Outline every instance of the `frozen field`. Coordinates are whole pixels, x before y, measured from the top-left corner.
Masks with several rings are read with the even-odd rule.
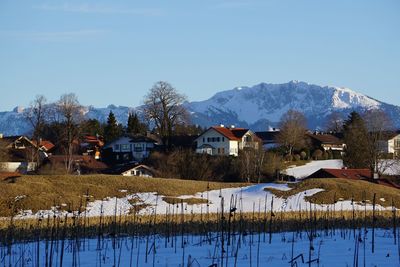
[[[61,266],[61,249],[64,245],[64,252],[62,256],[62,266],[182,266],[189,267],[246,266],[309,266],[309,251],[311,251],[311,266],[399,266],[399,246],[394,243],[393,232],[389,230],[377,229],[375,233],[375,250],[372,254],[372,231],[357,230],[355,239],[352,230],[337,230],[333,232],[318,232],[311,243],[306,233],[273,233],[271,244],[269,242],[268,233],[265,240],[263,232],[259,235],[256,233],[243,236],[232,236],[230,245],[228,245],[225,232],[224,245],[222,249],[221,234],[212,234],[210,240],[203,236],[181,236],[171,237],[169,241],[162,237],[152,236],[139,238],[135,237],[123,237],[114,239],[93,239],[65,241],[63,246],[62,241],[47,242],[41,241],[39,248],[39,258],[37,252],[37,242],[13,245],[11,255],[7,255],[7,247],[0,247],[0,266],[28,266],[46,266],[46,250],[47,252],[47,264],[54,266]]]
[[[191,195],[184,195],[177,197],[182,199],[189,198],[199,198],[208,200],[208,206],[206,203],[190,205],[184,203],[184,209],[175,210],[180,213],[193,214],[217,213],[221,211],[221,200],[223,199],[226,204],[223,211],[228,212],[230,203],[232,199],[236,203],[235,207],[242,212],[253,212],[253,209],[263,208],[267,206],[269,211],[273,201],[273,210],[282,212],[291,211],[308,210],[310,203],[304,199],[323,190],[317,188],[308,190],[292,195],[286,199],[277,197],[269,191],[264,190],[270,188],[281,190],[290,190],[287,184],[266,183],[264,184],[258,184],[245,187],[231,188],[201,192]],[[164,201],[163,196],[152,192],[127,195],[128,196],[121,198],[107,198],[103,200],[99,200],[89,203],[85,211],[81,216],[95,217],[102,216],[109,216],[130,214],[132,209],[136,205],[142,205],[146,206],[139,211],[139,215],[160,214],[164,214],[171,213],[174,206]],[[313,209],[320,210],[327,210],[328,207],[338,210],[352,210],[354,204],[354,209],[359,210],[364,209],[364,205],[357,203],[352,204],[350,200],[343,200],[337,202],[334,207],[331,205],[319,205],[313,204]],[[55,215],[64,217],[65,211],[61,212],[54,208],[53,210],[41,211],[34,213],[26,211],[16,216],[18,219],[46,217]],[[373,205],[367,204],[366,209],[371,210]],[[382,206],[376,205],[377,210],[384,210]],[[134,199],[136,203],[132,203],[131,199]]]

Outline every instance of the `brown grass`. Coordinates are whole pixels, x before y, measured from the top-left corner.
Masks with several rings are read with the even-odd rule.
[[[116,221],[122,224],[136,222],[137,224],[144,225],[150,222],[156,224],[163,224],[167,220],[170,222],[181,223],[181,216],[161,215],[154,216],[152,215],[138,215],[133,213],[128,215],[117,216],[116,220],[113,216],[106,216],[101,219],[103,224],[111,224]],[[288,222],[293,222],[298,226],[309,220],[310,212],[307,211],[295,212],[274,212],[273,222],[283,227]],[[50,227],[53,223],[54,218],[44,218],[43,220],[33,219],[13,220],[12,225],[17,229],[28,229],[28,231],[33,231],[33,229],[44,229]],[[329,212],[316,210],[312,212],[316,220],[336,220],[344,222],[351,222],[353,218],[353,211],[331,211]],[[192,223],[204,222],[217,223],[221,218],[220,214],[211,213],[209,214],[184,214],[184,221]],[[241,215],[244,221],[252,221],[254,216],[254,223],[269,221],[271,213],[269,211],[266,213],[255,214],[251,213],[242,213]],[[354,218],[357,222],[358,227],[362,225],[364,219],[367,218],[369,224],[372,217],[372,211],[355,210]],[[386,221],[381,225],[390,226],[391,219],[393,215],[392,211],[382,210],[376,210],[376,217]],[[68,216],[66,224],[70,227],[77,223],[82,227],[86,218],[81,216],[74,219]],[[88,228],[90,226],[97,227],[100,225],[100,217],[88,217],[85,224]],[[9,228],[11,224],[11,218],[0,219],[0,231]],[[240,212],[236,212],[236,220],[240,220]],[[56,219],[64,222],[64,217]],[[342,227],[338,223],[337,227]]]
[[[362,202],[363,200],[367,200],[367,202],[372,204],[373,194],[376,193],[376,203],[386,207],[391,205],[393,200],[396,207],[400,209],[400,190],[391,187],[380,185],[365,181],[336,178],[323,178],[319,179],[308,179],[298,183],[293,184],[289,184],[292,188],[292,190],[284,191],[273,189],[264,189],[271,192],[277,196],[286,198],[290,196],[309,189],[318,188],[325,189],[323,191],[311,196],[305,198],[313,203],[322,204],[332,204],[340,199],[347,200],[353,199],[357,202]],[[382,197],[385,201],[381,201]]]
[[[223,188],[238,187],[246,185],[242,183],[225,183],[185,180],[156,178],[134,177],[129,177],[110,175],[83,175],[79,176],[67,175],[24,175],[12,183],[5,181],[0,182],[0,216],[10,216],[13,210],[26,210],[30,209],[34,211],[44,209],[48,209],[52,206],[63,203],[67,204],[67,209],[76,210],[82,205],[83,207],[86,200],[85,194],[88,190],[90,197],[87,199],[91,201],[103,199],[107,197],[121,197],[130,194],[141,192],[156,192],[161,195],[174,197],[181,195],[194,194],[198,192]],[[20,200],[15,202],[16,196],[26,196]]]
[[[189,198],[183,199],[175,197],[163,197],[163,200],[168,203],[171,204],[178,204],[182,202],[188,204],[188,205],[201,204],[205,204],[208,202],[207,199],[199,198]]]

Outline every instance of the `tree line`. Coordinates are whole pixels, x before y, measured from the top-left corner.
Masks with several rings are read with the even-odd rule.
[[[110,142],[124,135],[143,135],[150,131],[158,136],[164,145],[164,150],[153,154],[146,162],[160,171],[164,177],[173,177],[197,179],[231,181],[240,179],[249,182],[258,182],[277,178],[280,171],[293,161],[334,158],[332,151],[324,151],[319,148],[312,148],[307,135],[307,120],[301,112],[294,110],[288,110],[281,118],[278,126],[280,130],[276,138],[277,147],[268,150],[249,148],[242,149],[237,158],[229,157],[214,157],[196,154],[192,149],[179,148],[174,150],[171,143],[172,136],[185,134],[198,135],[205,129],[190,124],[189,115],[183,104],[188,99],[167,82],[161,81],[153,85],[143,99],[143,107],[140,114],[133,112],[129,113],[127,123],[118,122],[114,113],[110,111],[106,122],[101,122],[95,119],[88,119],[84,117],[85,110],[75,94],[64,94],[55,103],[49,103],[44,96],[40,95],[35,98],[25,112],[25,116],[32,127],[32,140],[38,144],[41,139],[49,140],[57,146],[60,152],[66,159],[66,172],[71,173],[75,146],[74,143],[84,134],[102,136],[105,142]],[[382,173],[382,159],[388,156],[382,152],[380,145],[381,141],[388,132],[394,129],[393,125],[387,115],[379,110],[372,110],[362,113],[352,112],[346,119],[339,113],[332,113],[326,123],[326,131],[340,135],[346,145],[343,156],[345,166],[352,168],[368,168],[375,173]],[[39,153],[36,153],[36,162],[40,162]],[[0,150],[0,156],[4,159],[4,153]]]

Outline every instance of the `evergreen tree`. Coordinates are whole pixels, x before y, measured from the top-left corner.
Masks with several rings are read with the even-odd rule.
[[[104,138],[106,142],[110,142],[116,139],[121,136],[122,136],[123,132],[123,129],[121,125],[119,124],[118,123],[112,111],[110,111],[105,128],[104,129]]]
[[[129,135],[133,135],[144,134],[147,130],[147,128],[145,124],[141,122],[140,121],[136,113],[129,113],[128,118],[126,133]]]
[[[358,113],[353,111],[345,122],[343,127],[344,135],[344,141],[346,145],[345,154],[343,158],[344,165],[350,168],[371,168],[369,163],[370,153],[369,145],[370,146],[369,138],[369,134],[364,120]]]
[[[81,127],[81,131],[83,134],[87,134],[95,136],[95,135],[99,135],[103,136],[105,126],[96,119],[89,119],[84,121],[83,121],[80,126]]]

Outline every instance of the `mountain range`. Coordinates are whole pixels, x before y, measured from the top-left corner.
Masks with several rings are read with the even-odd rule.
[[[329,116],[333,112],[340,113],[344,118],[352,111],[362,112],[372,109],[379,109],[385,112],[392,120],[396,127],[400,128],[400,107],[385,103],[347,88],[328,86],[322,86],[296,81],[280,84],[261,83],[251,87],[237,87],[233,89],[219,92],[207,100],[183,103],[190,113],[192,123],[207,127],[213,125],[221,124],[247,127],[253,130],[265,130],[269,127],[276,127],[282,115],[290,109],[301,111],[306,117],[310,129],[323,129]],[[0,133],[7,135],[16,135],[29,133],[30,128],[23,115],[23,108],[17,107],[12,111],[0,112]],[[129,111],[141,111],[142,107],[130,107],[110,105],[105,108],[96,108],[92,106],[85,107],[84,111],[86,118],[94,118],[104,122],[111,110],[120,123],[126,124]]]

